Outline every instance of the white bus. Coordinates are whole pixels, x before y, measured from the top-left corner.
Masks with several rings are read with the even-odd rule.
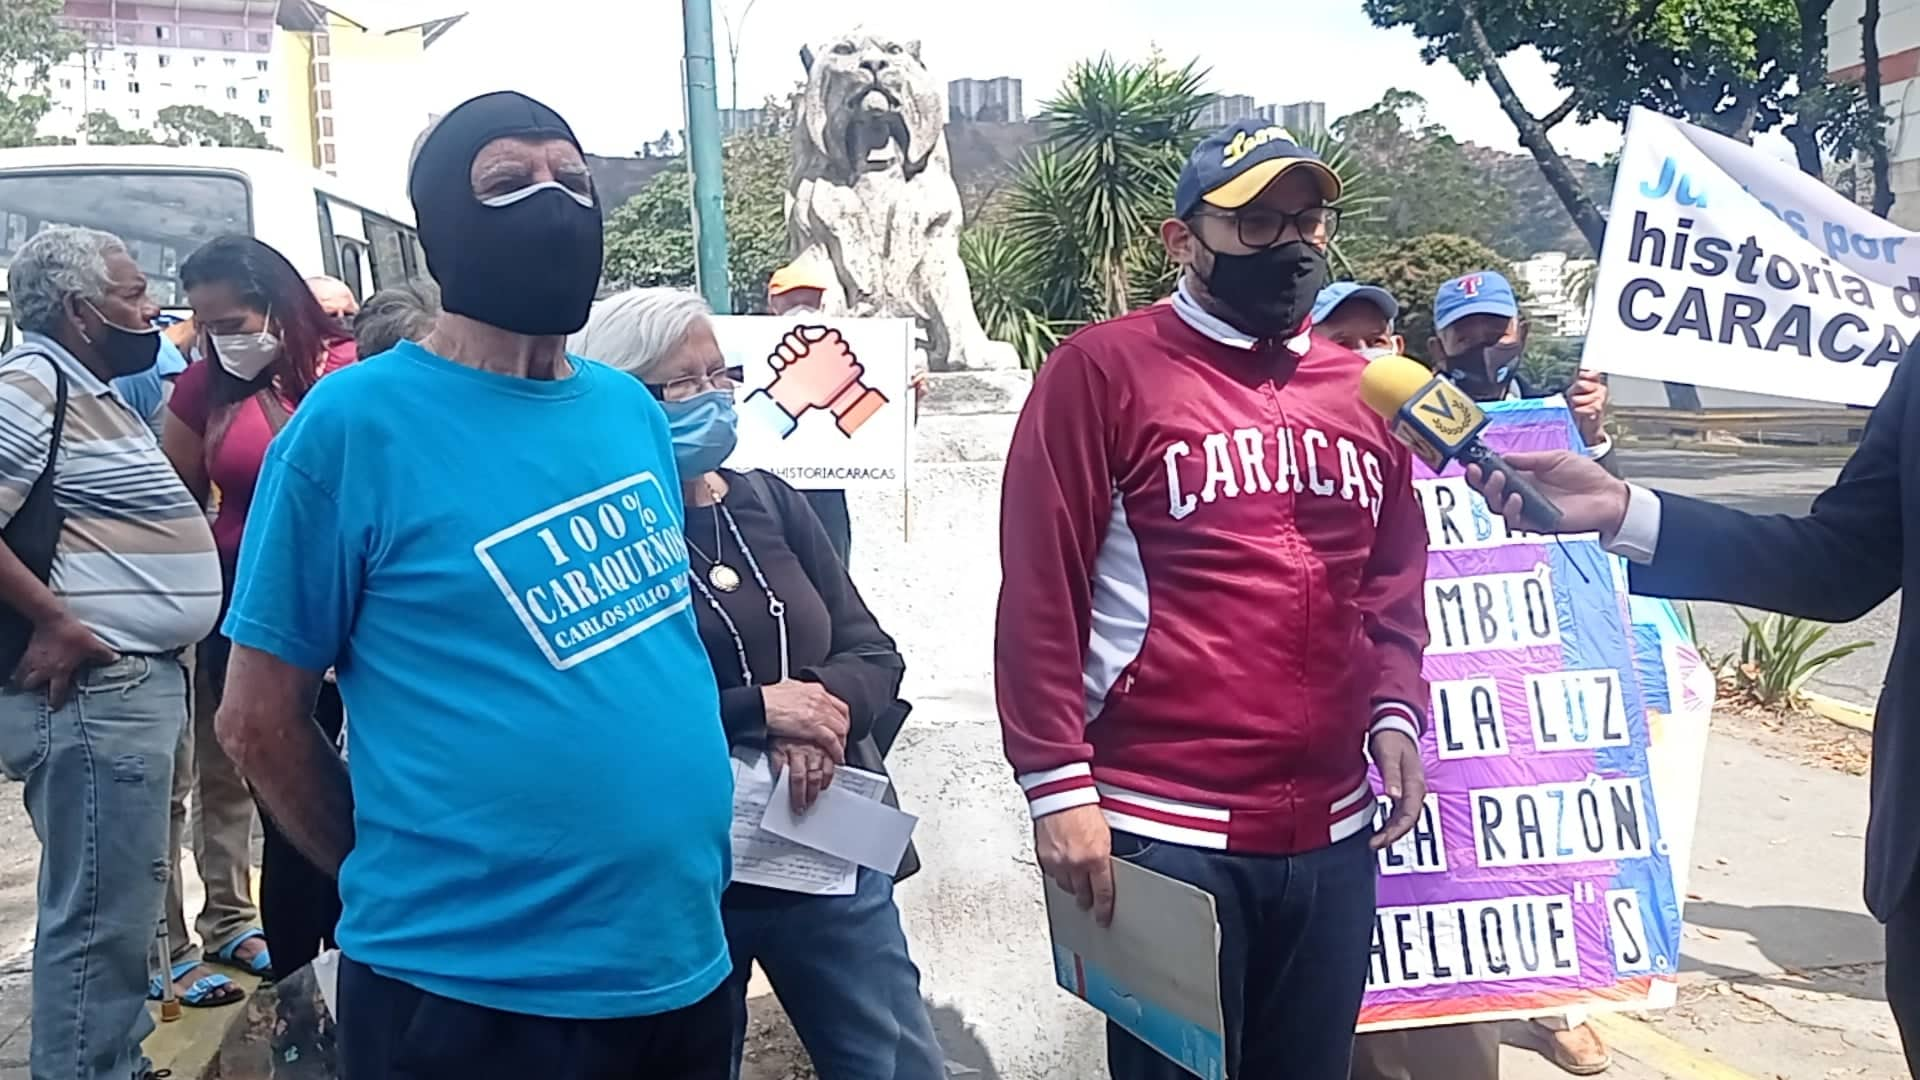
[[[343,280],[362,299],[377,289],[428,275],[409,207],[399,198],[378,199],[276,151],[165,146],[50,146],[0,150],[0,350],[12,344],[11,320],[5,316],[4,271],[25,241],[48,225],[80,225],[104,230],[122,237],[150,281],[152,298],[163,308],[182,310],[186,302],[178,277],[179,265],[207,240],[234,232],[253,236],[282,252],[304,276],[326,274]]]

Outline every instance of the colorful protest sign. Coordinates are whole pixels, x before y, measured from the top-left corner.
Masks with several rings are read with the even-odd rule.
[[[744,380],[738,392],[739,442],[727,466],[737,469],[763,469],[802,489],[906,489],[912,409],[908,379],[913,356],[911,320],[810,317],[728,316],[714,319],[716,336],[729,365],[743,368]]]
[[[1679,956],[1685,849],[1690,839],[1712,684],[1668,607],[1655,601],[1630,615],[1624,567],[1591,536],[1511,535],[1453,466],[1438,476],[1416,462],[1416,485],[1428,527],[1427,615],[1431,638],[1423,670],[1431,685],[1431,722],[1421,744],[1431,792],[1416,830],[1380,854],[1378,901],[1363,1030],[1547,1014],[1573,1007],[1628,1009],[1671,1004]],[[1570,413],[1559,399],[1492,403],[1484,439],[1498,451],[1578,447]]]
[[[1896,362],[1920,330],[1920,245],[1913,234],[1876,216],[1764,150],[1643,109],[1635,109],[1628,124],[1595,285],[1592,317],[1583,355],[1584,366],[1624,375],[1845,404],[1873,405],[1883,393]]]

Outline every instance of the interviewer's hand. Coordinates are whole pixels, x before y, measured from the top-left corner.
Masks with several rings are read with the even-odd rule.
[[[1099,924],[1105,926],[1111,923],[1114,904],[1114,893],[1111,863],[1111,831],[1098,805],[1083,805],[1040,817],[1035,823],[1035,850],[1041,869],[1063,889],[1074,894],[1082,910],[1092,910]]]
[[[1629,486],[1589,458],[1566,450],[1535,452],[1515,452],[1504,456],[1507,463],[1530,480],[1541,493],[1558,506],[1563,515],[1558,532],[1568,533],[1596,531],[1609,540],[1618,532],[1625,518],[1629,497]],[[1477,466],[1467,466],[1467,478],[1496,512],[1502,513],[1510,529],[1517,531],[1538,531],[1522,520],[1519,496],[1507,494],[1504,476],[1488,474]]]
[[[1381,773],[1386,792],[1393,807],[1388,820],[1372,837],[1371,847],[1376,850],[1386,847],[1412,830],[1422,812],[1427,789],[1422,761],[1416,743],[1403,732],[1396,730],[1383,730],[1371,736],[1370,753]]]
[[[850,714],[847,706],[818,683],[788,680],[760,687],[769,735],[813,744],[828,754],[836,764],[844,762],[845,741],[850,729]]]

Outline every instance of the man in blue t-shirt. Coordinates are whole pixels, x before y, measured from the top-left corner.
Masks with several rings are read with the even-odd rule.
[[[219,734],[286,834],[320,867],[338,871],[341,898],[338,1038],[345,1080],[484,1076],[726,1078],[731,1060],[731,1016],[720,989],[730,967],[718,906],[729,872],[730,765],[711,668],[695,631],[674,461],[663,415],[644,387],[619,372],[564,354],[565,334],[584,324],[601,268],[601,212],[578,143],[557,113],[516,93],[473,98],[447,115],[422,143],[409,181],[421,238],[445,308],[431,333],[324,379],[272,444],[260,474],[226,631],[234,646]],[[351,776],[306,714],[319,678],[332,665],[348,710]]]

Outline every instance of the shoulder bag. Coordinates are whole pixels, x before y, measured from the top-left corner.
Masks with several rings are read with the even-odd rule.
[[[56,500],[54,488],[68,405],[68,380],[55,358],[42,353],[54,371],[55,393],[47,463],[29,490],[25,500],[0,533],[0,539],[41,583],[48,582],[66,515]],[[26,652],[35,628],[29,618],[10,606],[0,605],[0,681],[8,680]]]

